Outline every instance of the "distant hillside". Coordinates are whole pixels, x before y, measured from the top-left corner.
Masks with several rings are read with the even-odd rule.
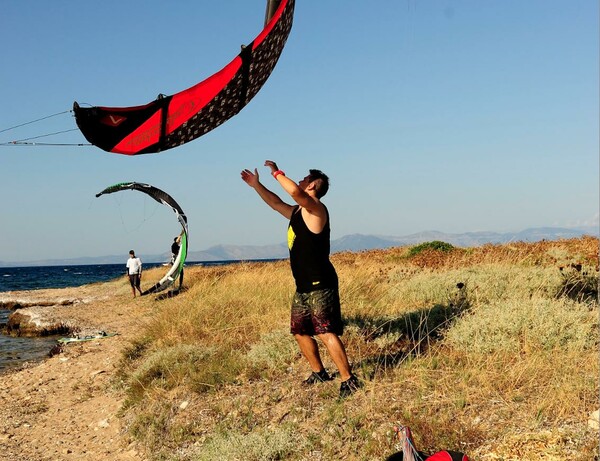
[[[371,250],[369,249],[383,249],[396,246],[410,246],[429,241],[437,240],[446,242],[459,247],[477,247],[488,243],[497,244],[506,243],[514,241],[531,242],[575,238],[584,235],[599,235],[598,228],[574,229],[546,227],[528,229],[518,232],[505,233],[489,232],[472,232],[457,234],[447,233],[436,231],[426,231],[399,237],[356,234],[348,235],[331,241],[331,252]],[[189,251],[187,261],[218,261],[241,260],[279,259],[288,257],[288,251],[285,243],[261,246],[239,245],[217,245],[201,251]],[[124,264],[123,254],[98,257],[85,257],[70,259],[54,259],[24,262],[17,263],[0,261],[0,267],[29,266],[74,265],[105,264]],[[164,253],[156,255],[143,255],[142,260],[147,263],[161,263],[169,260],[170,254]]]
[[[218,245],[202,251],[195,251],[189,252],[187,259],[191,261],[213,261],[244,260],[273,259],[285,258],[289,255],[286,244],[282,243],[277,245],[256,246],[230,245]]]
[[[356,251],[363,249],[385,248],[395,246],[408,246],[436,240],[443,241],[459,247],[475,247],[489,243],[498,244],[516,241],[533,242],[544,240],[553,240],[573,238],[593,234],[595,232],[578,229],[555,228],[547,227],[527,229],[519,232],[504,233],[490,232],[472,232],[457,234],[445,233],[437,231],[426,231],[399,237],[387,237],[356,234],[347,236],[332,242],[332,247],[337,251],[349,250]],[[596,230],[595,235],[599,235]]]

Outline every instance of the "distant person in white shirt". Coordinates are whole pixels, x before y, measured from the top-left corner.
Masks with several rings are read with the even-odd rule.
[[[129,254],[130,256],[126,263],[127,271],[133,294],[133,297],[136,297],[136,288],[139,292],[142,296],[142,292],[140,286],[142,270],[142,263],[141,259],[135,256],[134,250],[130,250]]]

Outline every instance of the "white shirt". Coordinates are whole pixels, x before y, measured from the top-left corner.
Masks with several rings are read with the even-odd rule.
[[[126,267],[128,268],[128,272],[130,275],[137,274],[141,274],[142,268],[142,262],[140,258],[134,257],[136,258],[129,258],[127,261]]]

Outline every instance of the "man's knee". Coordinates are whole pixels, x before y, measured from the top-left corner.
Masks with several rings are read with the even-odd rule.
[[[328,344],[338,344],[340,341],[339,337],[336,333],[330,332],[325,332],[327,333],[322,333],[317,335],[318,337],[323,343]]]
[[[310,335],[306,334],[297,333],[293,333],[293,335],[296,340],[296,341],[301,342],[314,340],[314,337]]]

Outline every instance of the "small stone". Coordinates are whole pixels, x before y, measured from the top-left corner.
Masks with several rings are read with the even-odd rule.
[[[588,420],[588,426],[593,429],[597,430],[600,429],[600,410],[596,410],[589,415]]]
[[[185,410],[188,406],[189,405],[189,401],[183,401],[180,405],[179,407],[181,410]]]

